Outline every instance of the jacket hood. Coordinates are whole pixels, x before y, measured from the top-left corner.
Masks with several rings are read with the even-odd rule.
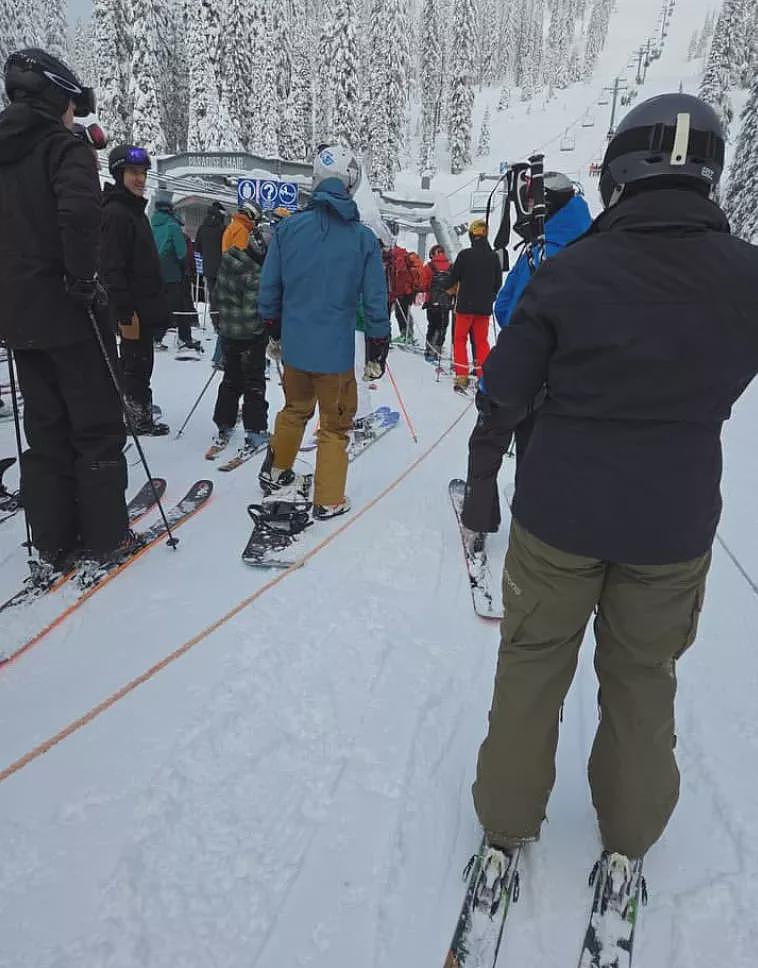
[[[147,205],[147,198],[137,196],[127,190],[120,184],[105,183],[103,191],[103,206],[115,203],[121,204],[133,209],[139,213],[144,213]]]
[[[245,213],[238,211],[232,215],[232,220],[241,223],[246,229],[248,233],[252,230],[254,223]]]
[[[485,248],[492,251],[492,247],[487,237],[478,236],[471,238],[471,248],[474,249],[481,248]]]
[[[58,128],[65,130],[61,121],[37,111],[22,101],[10,105],[0,116],[0,164],[9,164],[17,161],[29,154],[41,136],[46,131]]]
[[[716,204],[695,191],[670,188],[644,191],[625,199],[601,213],[592,226],[592,233],[613,230],[663,233],[667,231],[673,233],[712,231],[730,233],[730,227],[726,216]]]
[[[592,219],[588,205],[584,198],[580,195],[576,195],[554,215],[545,222],[545,237],[548,242],[563,247],[574,241],[588,230],[592,224]]]
[[[340,180],[336,178],[328,178],[322,182],[313,194],[309,207],[316,208],[328,208],[345,221],[359,221],[359,212],[356,204],[350,197],[346,189]]]
[[[170,223],[179,224],[177,219],[166,211],[156,209],[153,213],[150,221],[153,227],[162,227]]]
[[[224,214],[217,210],[211,210],[206,215],[202,224],[213,227],[222,226],[225,220]]]

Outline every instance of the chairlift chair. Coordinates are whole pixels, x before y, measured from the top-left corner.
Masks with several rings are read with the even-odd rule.
[[[606,94],[602,93],[598,100],[598,106],[605,106],[609,104],[609,99]]]
[[[595,122],[594,116],[588,112],[584,117],[580,125],[584,128],[589,128],[594,126]]]
[[[575,150],[576,145],[575,136],[571,134],[567,128],[560,143],[560,150],[563,152],[571,152]]]

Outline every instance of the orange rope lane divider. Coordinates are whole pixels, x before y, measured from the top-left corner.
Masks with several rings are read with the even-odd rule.
[[[428,457],[462,420],[473,405],[473,400],[440,436],[394,480],[347,521],[289,567],[264,584],[219,618],[141,674],[131,680],[87,712],[36,746],[0,772],[0,783],[4,782],[85,726],[170,665],[235,617],[267,592],[281,583],[291,574],[301,568],[372,509],[386,496],[394,490]]]

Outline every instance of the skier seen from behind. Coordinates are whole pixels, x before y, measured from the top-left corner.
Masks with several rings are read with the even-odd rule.
[[[187,242],[182,229],[182,224],[175,212],[172,203],[167,200],[160,200],[156,204],[151,220],[152,231],[159,257],[169,311],[170,325],[176,327],[178,334],[179,350],[203,351],[201,343],[193,339],[191,323],[194,306],[190,309],[187,299]],[[156,341],[161,349],[167,349],[161,342],[165,332],[156,335]]]
[[[222,254],[232,247],[243,249],[247,248],[249,236],[263,220],[263,209],[252,199],[241,202],[237,212],[232,217],[222,236]]]
[[[481,551],[484,546],[484,534],[497,532],[501,521],[497,479],[503,457],[511,442],[514,432],[506,412],[489,406],[484,381],[480,380],[477,396],[478,419],[470,438],[467,483],[462,512],[462,524],[471,532],[472,550]],[[574,185],[565,174],[546,171],[544,178],[546,212],[544,258],[551,258],[589,229],[592,220],[586,200],[575,192]],[[495,301],[495,318],[501,328],[507,325],[532,275],[528,253],[524,250],[508,275]],[[534,245],[533,228],[529,204],[522,204],[521,211],[529,213],[525,219],[517,221],[514,228],[532,250],[532,257],[536,268],[544,254]],[[532,428],[534,406],[540,402],[542,392],[529,407],[529,413],[515,430],[517,471]]]
[[[439,364],[449,323],[453,297],[446,290],[446,280],[452,265],[442,245],[436,245],[431,248],[429,261],[425,266],[427,282],[427,295],[423,306],[427,314],[427,328],[425,344],[425,361]]]
[[[674,754],[675,664],[694,642],[716,528],[720,515],[721,429],[734,404],[758,371],[758,250],[730,234],[727,219],[710,197],[723,169],[724,143],[722,125],[713,109],[694,96],[670,93],[644,102],[625,115],[607,149],[599,187],[606,208],[583,238],[543,265],[528,286],[484,367],[487,397],[501,427],[516,428],[542,386],[548,387],[518,478],[503,582],[505,615],[488,734],[479,753],[474,799],[492,863],[505,865],[513,847],[538,838],[554,780],[560,709],[574,674],[585,627],[594,614],[600,717],[589,764],[589,777],[603,845],[599,871],[602,900],[619,914],[640,886],[641,859],[663,833],[679,796],[679,775]]]
[[[378,242],[371,230],[361,224],[353,196],[361,180],[361,167],[350,149],[338,145],[321,148],[314,162],[313,196],[306,210],[283,221],[274,233],[263,268],[258,310],[267,323],[275,354],[281,339],[285,404],[277,416],[272,440],[259,476],[262,489],[271,492],[295,481],[292,469],[306,426],[318,404],[320,421],[314,485],[314,516],[324,519],[347,512],[351,504],[345,493],[348,435],[358,406],[355,373],[355,329],[359,303],[363,305],[368,349],[365,378],[376,379],[384,374],[390,338],[386,284]]]
[[[393,245],[382,250],[382,254],[387,281],[389,309],[391,316],[393,309],[400,333],[399,342],[415,345],[414,329],[411,308],[416,293],[424,290],[426,277],[423,264],[418,255],[394,243]],[[393,231],[398,230],[396,226]]]
[[[151,380],[154,363],[154,342],[156,334],[165,331],[168,313],[160,263],[153,234],[145,211],[147,202],[144,196],[147,174],[151,164],[148,152],[140,146],[123,144],[115,147],[109,154],[108,167],[115,184],[106,184],[104,190],[100,274],[108,291],[111,320],[120,337],[120,355],[124,396],[137,433],[141,435],[160,436],[169,434],[169,426],[153,420]]]
[[[477,378],[481,375],[481,368],[490,351],[488,332],[493,303],[502,282],[502,270],[498,257],[489,243],[487,224],[481,220],[474,220],[469,227],[470,247],[460,252],[446,280],[448,293],[456,295],[456,310],[454,326],[454,351],[455,389],[465,391],[469,384],[469,368],[467,344],[468,338],[472,334],[475,348],[474,371]]]
[[[209,208],[197,232],[195,242],[195,250],[202,256],[203,264],[203,275],[208,303],[213,307],[213,294],[222,254],[222,240],[225,230],[225,211],[224,206],[216,200]]]
[[[0,115],[0,269],[0,337],[13,352],[24,405],[24,426],[28,447],[21,458],[21,485],[33,541],[44,567],[39,570],[43,582],[71,566],[76,558],[101,559],[132,543],[124,495],[128,480],[122,449],[126,440],[120,403],[92,323],[93,315],[108,352],[115,358],[115,342],[103,306],[105,294],[96,277],[101,221],[101,190],[92,149],[72,133],[73,119],[95,113],[94,91],[85,87],[65,64],[41,49],[33,48],[12,52],[4,67],[5,90],[11,104]]]
[[[238,456],[245,459],[266,444],[269,437],[267,425],[268,405],[266,399],[266,349],[268,338],[258,307],[261,268],[265,254],[256,234],[251,234],[245,250],[232,246],[222,257],[217,276],[215,296],[218,313],[218,326],[223,349],[224,375],[218,393],[213,419],[218,431],[207,456],[215,456],[227,445],[236,424],[240,397],[243,401],[242,412],[245,440]]]

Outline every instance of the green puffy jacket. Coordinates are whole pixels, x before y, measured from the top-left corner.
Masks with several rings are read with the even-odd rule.
[[[176,283],[182,280],[186,262],[187,246],[180,225],[175,216],[164,210],[156,209],[151,218],[151,225],[157,250],[160,258],[162,274],[164,283]]]
[[[261,270],[260,266],[246,249],[230,248],[222,255],[213,295],[214,305],[219,314],[218,319],[219,332],[224,339],[247,339],[260,334],[264,331],[264,325],[258,311],[258,300]]]

